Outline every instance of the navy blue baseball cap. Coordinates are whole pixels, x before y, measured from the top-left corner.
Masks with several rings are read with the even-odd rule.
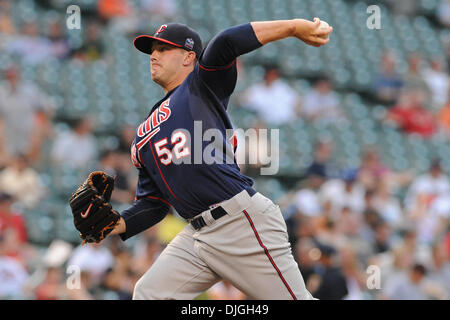
[[[147,35],[140,35],[134,39],[134,46],[140,51],[147,54],[151,54],[152,42],[157,41],[165,43],[190,51],[194,51],[198,59],[202,51],[202,45],[200,36],[195,30],[183,24],[176,23],[162,24],[153,36]]]

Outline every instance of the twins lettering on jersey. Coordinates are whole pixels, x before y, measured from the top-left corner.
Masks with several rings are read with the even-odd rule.
[[[143,167],[142,162],[142,160],[139,152],[137,152],[136,145],[134,141],[131,147],[131,153],[130,151],[131,156],[131,160],[133,164],[136,168],[141,168]]]
[[[174,131],[170,137],[163,137],[158,141],[154,142],[153,146],[157,157],[160,163],[166,166],[174,163],[179,164],[183,163],[187,164],[191,164],[191,133],[182,128]],[[140,152],[143,147],[150,143],[152,139],[161,129],[161,124],[168,120],[172,113],[170,107],[170,98],[162,103],[144,122],[139,125],[136,132],[137,136],[131,147],[131,159],[133,164],[136,168],[140,168],[144,167]],[[194,157],[194,163],[204,163],[208,164],[219,163],[223,163],[221,154],[224,149],[221,144],[222,138],[222,133],[217,129],[207,129],[203,138],[202,131],[201,121],[194,121],[194,133],[199,132],[201,136],[193,141],[198,145],[196,150],[200,150],[199,157]],[[236,132],[231,129],[233,134],[229,139],[232,148],[230,155],[226,157],[226,162],[234,163],[234,152],[236,152],[237,142]],[[214,141],[205,148],[204,152],[202,152],[202,141]]]
[[[140,124],[137,130],[137,136],[142,139],[134,141],[131,147],[131,158],[133,165],[137,168],[143,168],[143,163],[140,155],[140,151],[160,130],[160,125],[164,122],[168,120],[171,114],[171,111],[169,107],[170,103],[170,97],[160,105],[144,122]]]
[[[143,168],[143,163],[140,155],[140,151],[160,130],[160,125],[164,122],[168,120],[171,115],[170,104],[170,97],[160,105],[144,122],[140,124],[137,130],[137,136],[142,139],[137,142],[133,142],[131,149],[131,159],[134,166],[138,168]],[[164,138],[154,144],[156,152],[157,152],[160,162],[166,166],[172,163],[174,159],[180,159],[189,155],[190,155],[190,151],[188,147],[185,147],[187,140],[186,134],[181,131],[173,132],[170,143],[174,146],[172,150],[168,149],[167,146],[169,142],[168,138]]]
[[[138,137],[142,138],[136,145],[138,151],[142,149],[145,145],[145,144],[149,142],[154,135],[160,131],[160,125],[164,122],[168,120],[171,114],[171,111],[169,107],[170,103],[170,98],[165,101],[149,116],[145,122],[144,122],[138,127],[137,132]]]

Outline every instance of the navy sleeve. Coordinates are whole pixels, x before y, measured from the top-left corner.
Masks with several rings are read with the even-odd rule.
[[[168,202],[164,200],[160,191],[147,172],[145,167],[139,167],[139,176],[136,191],[136,199],[133,206],[121,213],[122,218],[125,220],[126,228],[126,232],[120,235],[121,239],[124,241],[160,222],[168,213],[170,206]],[[140,164],[142,164],[140,154],[135,154]]]
[[[235,87],[237,78],[236,62],[236,58],[244,54],[248,53],[261,47],[262,45],[258,40],[250,23],[248,23],[224,30],[214,37],[209,43],[203,52],[199,59],[199,76],[220,99],[224,99],[231,95]]]
[[[149,228],[163,220],[169,211],[170,206],[165,203],[158,200],[143,198],[135,201],[134,205],[128,209],[123,211],[121,215],[125,222],[126,226],[126,232],[119,235],[123,241]]]

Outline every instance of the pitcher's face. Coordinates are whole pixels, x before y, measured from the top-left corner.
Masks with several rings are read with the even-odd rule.
[[[163,87],[175,79],[182,68],[184,58],[186,51],[184,50],[168,44],[155,42],[152,46],[152,52],[150,55],[150,69],[152,80]]]

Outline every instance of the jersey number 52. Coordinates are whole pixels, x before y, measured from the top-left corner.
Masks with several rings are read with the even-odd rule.
[[[171,144],[173,145],[172,151],[167,147],[168,143],[168,138],[164,138],[154,143],[155,149],[161,163],[166,166],[170,165],[173,161],[174,156],[177,160],[185,157],[190,155],[190,151],[189,147],[185,146],[187,141],[187,137],[185,133],[181,131],[177,131],[172,134],[171,140]]]

